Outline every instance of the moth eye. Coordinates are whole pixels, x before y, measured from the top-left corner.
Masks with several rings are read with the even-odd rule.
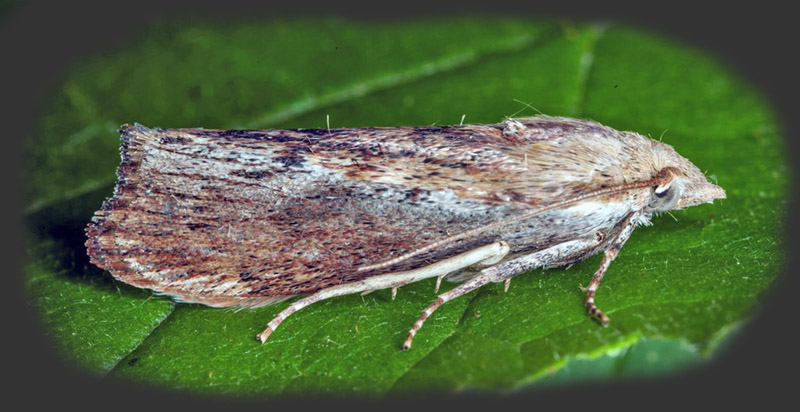
[[[664,211],[671,210],[680,199],[682,192],[682,186],[676,182],[672,181],[668,186],[664,187],[657,186],[654,190],[654,196],[650,204],[650,208],[654,211]]]

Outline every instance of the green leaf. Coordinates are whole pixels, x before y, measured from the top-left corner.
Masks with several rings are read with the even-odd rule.
[[[28,275],[27,284],[29,295],[41,311],[43,321],[48,328],[56,346],[63,354],[96,373],[103,373],[113,368],[117,362],[136,348],[172,311],[174,304],[166,299],[151,299],[151,293],[126,286],[115,281],[101,270],[89,264],[83,243],[85,239],[82,230],[86,223],[86,215],[101,202],[103,197],[99,193],[66,202],[28,219],[31,232],[27,239],[29,261],[25,269]]]
[[[172,22],[153,26],[131,45],[74,65],[46,108],[28,154],[29,295],[49,329],[49,336],[64,354],[93,372],[192,391],[242,396],[314,393],[376,396],[422,390],[509,389],[582,380],[666,372],[701,363],[758,307],[758,298],[782,269],[781,223],[785,214],[788,173],[776,120],[764,100],[741,79],[697,50],[626,27],[559,24],[523,20],[467,19],[369,23],[340,20],[269,21],[219,25]],[[332,127],[444,124],[495,122],[506,116],[536,113],[592,118],[615,128],[638,131],[673,145],[727,190],[728,199],[654,219],[654,226],[637,229],[615,261],[598,292],[597,303],[613,318],[609,328],[601,328],[586,315],[580,285],[588,283],[599,260],[597,256],[567,269],[537,270],[515,278],[507,294],[495,284],[442,306],[428,321],[407,353],[398,349],[409,327],[435,296],[433,280],[402,287],[395,301],[388,290],[324,301],[289,317],[264,346],[252,339],[286,303],[261,309],[234,311],[183,304],[119,283],[87,262],[82,230],[105,196],[110,196],[119,160],[117,126],[128,121],[159,127],[326,127],[328,118]]]

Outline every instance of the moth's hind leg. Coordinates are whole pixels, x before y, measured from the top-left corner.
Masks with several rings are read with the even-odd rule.
[[[264,343],[280,324],[289,316],[298,310],[324,299],[322,291],[294,302],[285,309],[278,313],[267,325],[266,329],[257,335],[256,334],[256,339],[263,343]]]
[[[433,264],[416,269],[402,272],[396,272],[368,277],[362,280],[343,284],[323,289],[311,295],[296,301],[280,312],[268,323],[266,329],[257,335],[256,339],[263,343],[285,319],[298,310],[317,302],[325,299],[368,291],[390,288],[394,291],[397,287],[431,277],[443,276],[447,274],[481,262],[490,261],[506,255],[510,249],[507,243],[499,241],[467,251]]]

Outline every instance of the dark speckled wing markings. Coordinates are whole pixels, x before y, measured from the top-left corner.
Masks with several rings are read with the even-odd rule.
[[[427,201],[427,190],[410,184],[409,168],[417,166],[418,146],[387,141],[384,145],[366,140],[382,133],[378,128],[365,130],[363,141],[345,131],[265,131],[161,130],[127,125],[123,130],[123,161],[115,194],[103,207],[88,230],[90,251],[93,261],[127,283],[169,294],[183,300],[220,306],[261,304],[263,298],[307,293],[370,275],[356,272],[358,266],[374,264],[408,252],[414,247],[486,221],[486,206],[455,199],[465,210],[453,212],[443,205]],[[368,179],[378,171],[389,169],[397,172],[376,182]],[[423,136],[414,130],[408,130],[408,135]],[[436,259],[431,254],[420,259]]]
[[[263,341],[288,314],[319,299],[401,285],[427,277],[455,274],[473,264],[495,265],[475,273],[460,288],[478,287],[488,281],[506,280],[533,267],[565,265],[625,241],[618,239],[657,210],[685,207],[720,197],[721,189],[707,182],[698,169],[668,146],[634,133],[622,132],[591,122],[565,118],[535,117],[507,121],[500,124],[429,127],[242,131],[191,129],[149,129],[138,125],[122,127],[122,158],[114,196],[106,201],[87,229],[87,246],[92,262],[124,282],[174,296],[180,300],[216,306],[259,306],[300,294],[313,294],[283,311],[260,336]],[[654,191],[664,190],[677,180],[669,206],[657,202]],[[458,297],[456,289],[439,296],[445,296]]]

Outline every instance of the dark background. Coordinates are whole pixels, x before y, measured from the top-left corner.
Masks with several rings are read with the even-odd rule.
[[[37,120],[41,104],[61,80],[69,63],[119,46],[145,29],[155,19],[197,17],[220,19],[317,15],[386,20],[469,14],[565,18],[579,20],[608,20],[659,33],[705,51],[728,65],[768,97],[780,119],[789,148],[789,164],[794,169],[797,159],[798,111],[798,21],[790,7],[761,1],[722,6],[698,2],[670,1],[654,5],[641,2],[580,1],[548,3],[462,0],[456,3],[410,0],[385,4],[374,2],[325,3],[310,1],[268,4],[234,1],[37,2],[0,0],[0,39],[3,109],[2,138],[3,227],[2,261],[6,269],[3,291],[3,392],[4,404],[29,408],[70,408],[115,410],[135,410],[173,408],[212,409],[227,408],[268,410],[311,407],[323,409],[353,408],[353,402],[324,402],[312,399],[284,399],[261,402],[193,398],[180,393],[90,376],[66,363],[54,353],[25,297],[20,269],[24,261],[22,234],[21,167],[23,146]],[[786,271],[763,299],[763,307],[726,352],[708,365],[671,378],[589,384],[527,391],[499,398],[490,394],[387,400],[363,403],[364,407],[380,409],[436,408],[483,409],[517,406],[532,410],[573,409],[619,409],[628,405],[644,410],[670,408],[759,409],[795,404],[798,360],[796,317],[800,287],[794,273],[797,217],[792,214],[794,198],[788,208],[785,234],[787,251]]]

